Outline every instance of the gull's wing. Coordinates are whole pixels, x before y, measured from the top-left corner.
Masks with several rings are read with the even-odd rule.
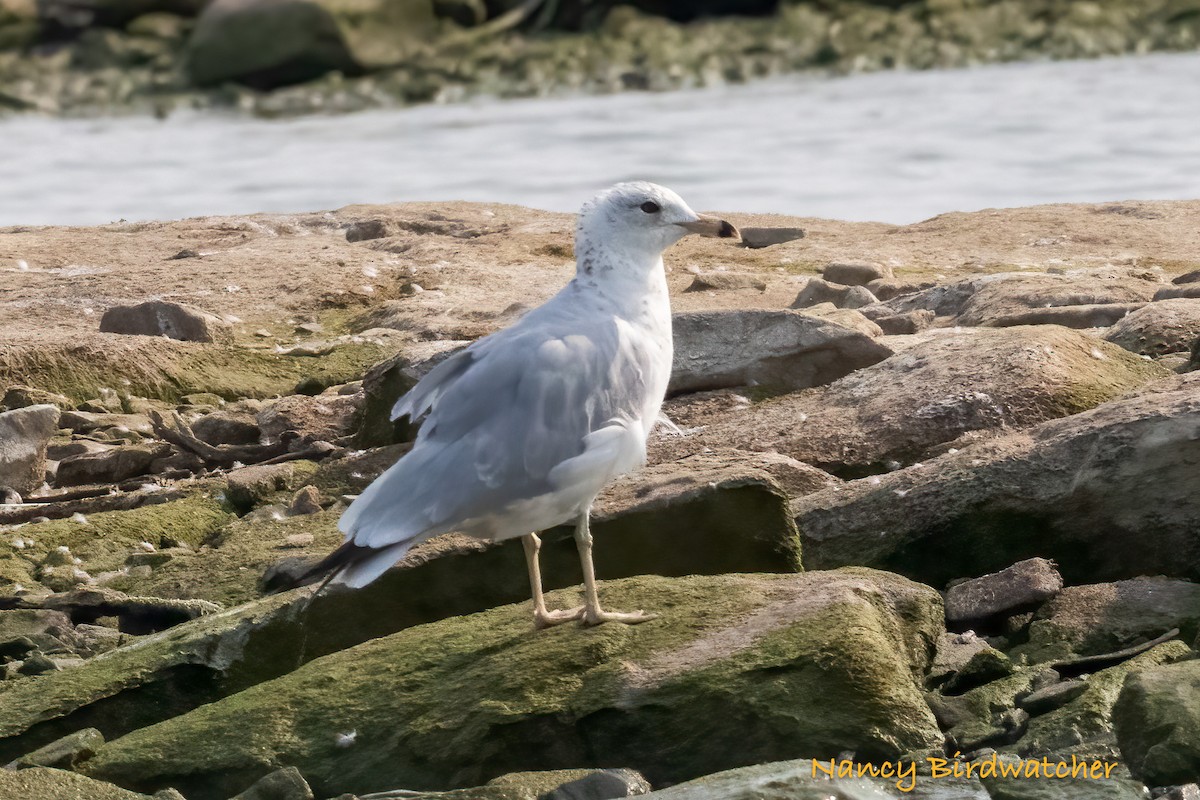
[[[520,510],[581,480],[597,480],[596,492],[613,471],[610,462],[629,460],[629,440],[644,444],[644,431],[625,436],[645,406],[645,368],[618,322],[607,318],[582,335],[579,321],[563,317],[511,328],[481,341],[439,365],[395,406],[398,414],[427,415],[413,449],[365,490],[344,514],[338,526],[347,534],[347,547],[369,549],[357,557],[364,569],[348,569],[343,581],[361,586],[386,569],[416,542],[497,515],[508,514],[507,526],[529,522],[526,531],[565,520],[546,521],[532,510],[527,521]],[[376,553],[375,568],[368,570],[362,556]],[[497,536],[518,534],[497,530]]]

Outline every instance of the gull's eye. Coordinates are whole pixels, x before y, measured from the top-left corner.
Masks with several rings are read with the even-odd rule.
[[[656,203],[652,201],[645,201],[640,207],[642,211],[648,214],[653,214],[661,212],[661,207]]]

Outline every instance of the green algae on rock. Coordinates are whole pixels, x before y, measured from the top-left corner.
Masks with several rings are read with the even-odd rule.
[[[33,800],[151,800],[150,796],[129,791],[113,785],[64,770],[37,767],[13,771],[0,768],[0,798],[26,798]]]
[[[617,762],[642,771],[653,781],[684,779],[749,762],[809,754],[828,758],[850,748],[867,758],[889,758],[940,744],[941,738],[917,685],[941,628],[941,600],[931,589],[870,569],[784,576],[726,576],[672,579],[645,577],[605,583],[604,591],[614,604],[651,608],[662,617],[643,626],[562,627],[534,633],[524,603],[422,626],[324,657],[282,677],[109,743],[86,766],[88,774],[143,788],[174,785],[194,800],[222,797],[283,764],[299,765],[317,792],[368,791],[392,787],[439,788],[478,784],[488,777],[514,771]],[[551,597],[554,604],[569,604],[574,592]]]
[[[1113,712],[1117,737],[1123,756],[1134,774],[1154,786],[1200,782],[1200,661],[1191,661],[1161,666],[1132,674],[1127,678]]]
[[[260,398],[291,394],[301,380],[315,386],[326,387],[358,379],[374,363],[386,355],[384,347],[371,342],[348,342],[332,347],[328,353],[316,356],[290,355],[257,348],[178,341],[161,337],[101,334],[88,343],[0,347],[0,392],[17,385],[28,385],[67,396],[77,403],[99,396],[103,390],[119,386],[125,394],[174,402],[189,394],[211,393],[230,400],[248,397]]]
[[[56,548],[66,547],[74,557],[80,558],[88,572],[117,570],[123,566],[127,557],[142,542],[148,542],[156,547],[167,547],[177,544],[198,545],[233,518],[219,500],[201,488],[184,498],[122,511],[99,512],[86,517],[55,520],[25,526],[21,530],[25,547],[0,551],[0,581],[28,584],[39,579],[38,568]]]

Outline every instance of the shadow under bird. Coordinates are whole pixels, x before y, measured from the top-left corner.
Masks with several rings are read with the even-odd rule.
[[[440,534],[456,532],[495,541],[522,536],[538,628],[578,619],[589,625],[612,621],[635,624],[655,617],[641,611],[623,613],[602,610],[593,567],[589,513],[594,500],[607,482],[644,464],[647,438],[659,417],[672,366],[671,314],[662,253],[681,238],[693,234],[739,240],[737,228],[722,219],[695,213],[674,191],[644,181],[614,185],[584,205],[578,217],[575,241],[577,275],[553,297],[508,328],[481,339],[438,365],[396,403],[391,418],[425,419],[411,450],[377,479],[343,513],[339,525],[347,540],[306,575],[328,575],[327,581],[360,588],[380,576],[415,545]],[[541,542],[536,532],[572,521],[583,571],[585,605],[571,610],[547,610],[543,596],[538,559]]]

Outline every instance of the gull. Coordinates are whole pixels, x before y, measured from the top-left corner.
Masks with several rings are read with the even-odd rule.
[[[578,216],[575,237],[576,275],[559,293],[509,327],[477,341],[435,367],[393,406],[392,419],[423,420],[412,449],[365,489],[338,520],[346,541],[309,572],[357,589],[376,579],[418,543],[444,533],[457,532],[492,541],[522,537],[537,628],[577,619],[590,626],[611,621],[634,624],[655,618],[652,613],[606,611],[600,605],[593,563],[589,513],[594,500],[607,483],[645,463],[647,438],[659,417],[672,366],[671,314],[662,252],[689,233],[738,240],[736,227],[715,217],[695,213],[674,191],[648,182],[613,185],[585,204]],[[572,521],[584,579],[584,606],[569,610],[546,609],[538,559],[541,543],[537,532]]]

